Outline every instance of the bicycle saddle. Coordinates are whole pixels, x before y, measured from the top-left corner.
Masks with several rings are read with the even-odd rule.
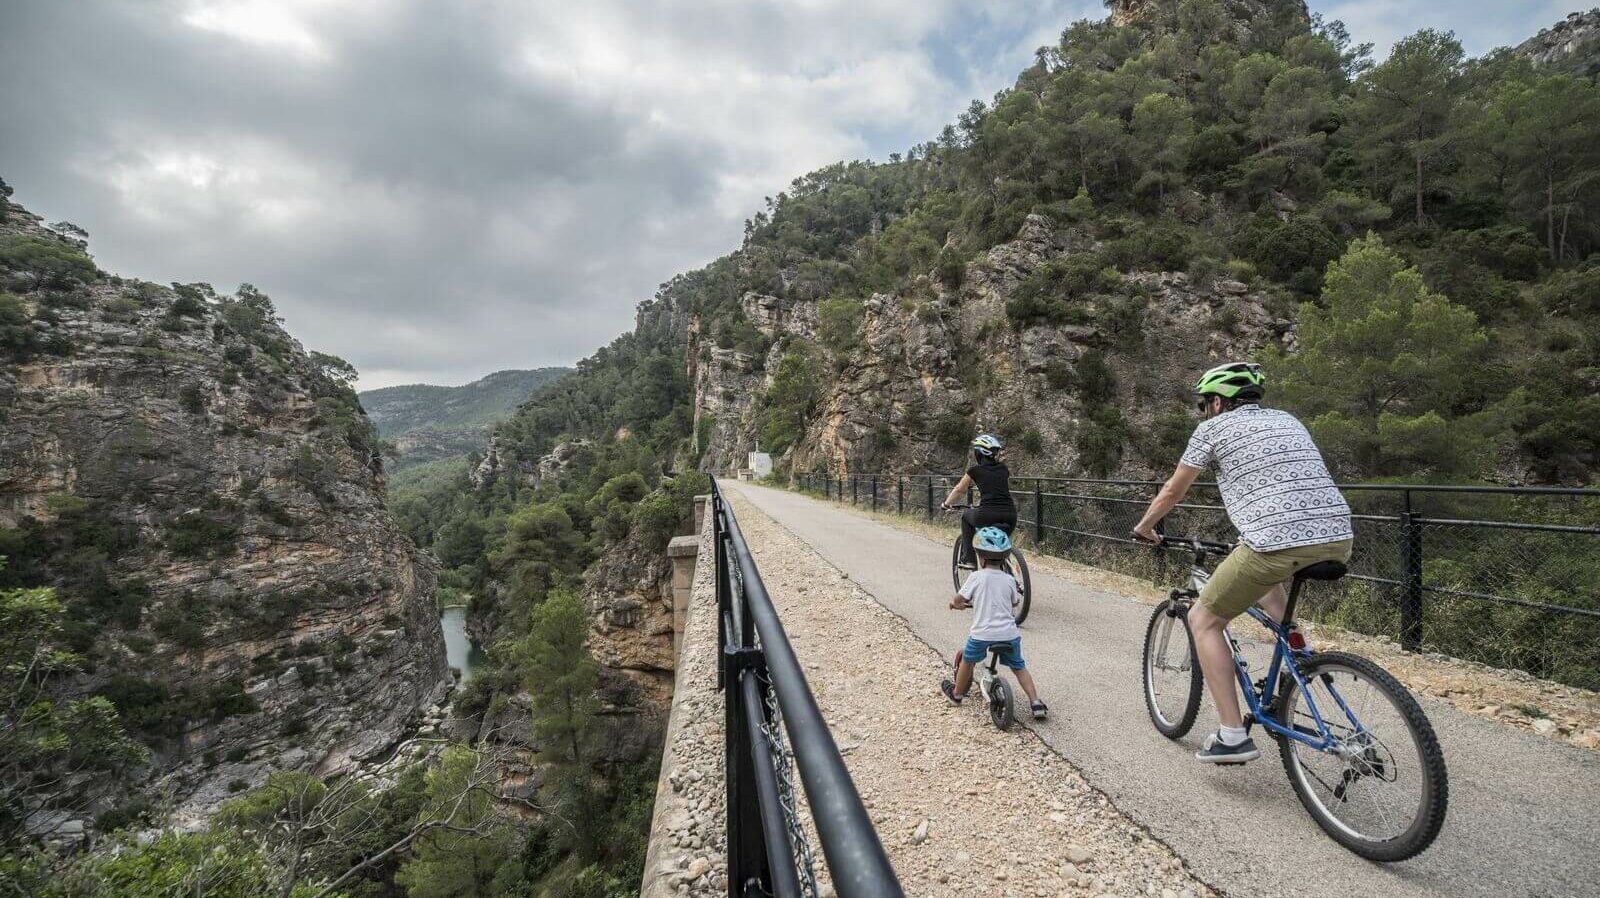
[[[1013,649],[1009,644],[989,645],[988,652],[991,656],[1002,657],[1009,655]]]
[[[1294,580],[1310,580],[1331,581],[1340,579],[1347,574],[1348,568],[1343,562],[1328,560],[1310,565],[1296,572],[1294,576]]]

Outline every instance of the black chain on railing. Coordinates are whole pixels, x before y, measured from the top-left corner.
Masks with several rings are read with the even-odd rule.
[[[834,887],[839,898],[903,898],[904,893],[808,685],[733,514],[714,478],[712,483],[719,640],[718,686],[724,694],[726,731],[725,754],[729,898],[818,898],[815,858],[802,821],[794,773],[798,773]]]
[[[1352,508],[1357,540],[1348,578],[1336,584],[1310,584],[1301,602],[1302,617],[1351,630],[1395,639],[1406,649],[1447,654],[1592,689],[1600,688],[1600,489],[1397,484],[1339,484]],[[1162,554],[1133,540],[1130,532],[1161,483],[1152,481],[1035,477],[1013,477],[1020,529],[1042,551],[1112,570],[1164,580],[1176,574]],[[1168,520],[1168,531],[1227,541],[1234,536],[1214,484],[1197,484]],[[921,512],[930,521],[957,476],[918,474],[895,477],[897,491],[922,492]],[[799,474],[795,480],[800,487],[836,499],[867,475]],[[874,475],[875,484],[895,475]]]

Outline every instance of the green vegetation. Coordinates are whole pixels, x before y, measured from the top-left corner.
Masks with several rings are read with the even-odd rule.
[[[40,809],[82,810],[108,778],[103,775],[119,773],[146,762],[149,753],[125,735],[112,702],[103,696],[70,697],[65,681],[81,668],[82,658],[63,645],[64,610],[51,589],[0,589],[0,689],[0,759],[0,850],[18,844],[27,815]]]
[[[1419,272],[1406,264],[1375,235],[1352,243],[1345,256],[1329,268],[1321,305],[1303,304],[1299,318],[1300,352],[1266,359],[1275,397],[1303,413],[1325,455],[1341,466],[1375,475],[1435,476],[1445,480],[1470,476],[1483,468],[1483,454],[1506,416],[1495,407],[1464,416],[1460,411],[1483,393],[1481,367],[1488,339],[1470,311],[1427,289]]]
[[[772,385],[763,398],[759,436],[762,449],[779,456],[800,438],[820,397],[820,384],[818,380],[814,354],[804,342],[796,341],[786,348],[773,373]]]
[[[97,280],[100,274],[93,262],[81,248],[69,242],[13,235],[0,237],[0,268],[22,278],[28,290],[55,289],[69,289],[80,283],[88,283]]]

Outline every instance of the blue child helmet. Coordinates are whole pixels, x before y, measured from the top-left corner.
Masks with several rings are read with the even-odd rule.
[[[1006,532],[997,527],[990,526],[977,530],[974,546],[979,554],[989,558],[1002,557],[1011,551],[1012,545],[1010,538]]]

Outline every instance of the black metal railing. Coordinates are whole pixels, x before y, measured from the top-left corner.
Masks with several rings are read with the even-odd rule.
[[[1600,686],[1600,489],[1355,483],[1340,485],[1352,508],[1357,540],[1349,578],[1337,584],[1317,584],[1301,603],[1305,617],[1355,631],[1395,638],[1403,647],[1489,663],[1588,688]],[[1071,560],[1141,576],[1170,579],[1166,555],[1134,541],[1130,531],[1161,484],[1153,481],[1036,477],[1013,477],[1013,494],[1019,509],[1019,530],[1039,549]],[[932,519],[958,475],[797,474],[796,484],[809,492],[879,510],[917,513]],[[1169,531],[1227,541],[1234,536],[1214,483],[1197,484],[1167,522]]]
[[[718,686],[725,700],[728,895],[732,898],[818,898],[815,861],[799,812],[793,772],[798,773],[836,893],[842,898],[901,898],[904,893],[812,694],[731,509],[712,480],[719,645]]]

